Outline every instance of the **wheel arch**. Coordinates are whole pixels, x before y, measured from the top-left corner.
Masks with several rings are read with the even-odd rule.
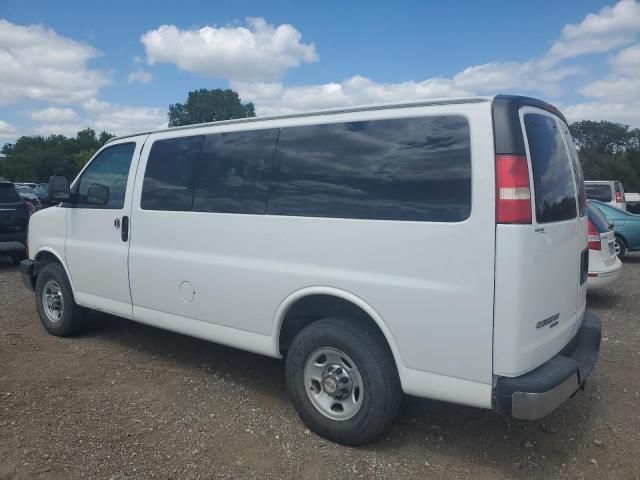
[[[312,298],[323,297],[328,300],[333,298],[338,302],[344,302],[364,314],[377,328],[384,339],[391,352],[401,383],[402,379],[403,364],[397,344],[392,333],[381,316],[369,303],[352,293],[338,288],[322,286],[311,286],[300,289],[289,294],[279,305],[274,316],[272,336],[273,342],[273,350],[276,356],[282,356],[283,352],[283,332],[288,316],[296,306]],[[295,332],[296,333],[315,320],[304,322]]]
[[[77,299],[75,293],[75,289],[72,278],[66,264],[59,253],[50,247],[41,247],[36,253],[33,258],[35,263],[34,270],[34,276],[33,280],[35,286],[35,280],[43,267],[48,264],[53,263],[59,263],[64,270],[70,285],[74,299],[77,303]]]

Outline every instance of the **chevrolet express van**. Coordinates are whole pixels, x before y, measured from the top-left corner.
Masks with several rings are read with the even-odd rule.
[[[403,393],[489,409],[521,419],[538,419],[550,413],[582,387],[597,361],[601,331],[599,319],[585,309],[588,266],[586,199],[581,167],[564,116],[550,104],[526,97],[501,96],[398,103],[194,125],[122,137],[109,141],[86,165],[71,185],[64,176],[50,179],[50,196],[60,204],[32,216],[28,242],[30,258],[20,265],[25,284],[34,290],[41,323],[52,335],[69,336],[85,325],[85,309],[94,309],[147,324],[276,358],[285,357],[287,390],[299,415],[311,430],[339,443],[357,445],[376,438],[398,413]]]

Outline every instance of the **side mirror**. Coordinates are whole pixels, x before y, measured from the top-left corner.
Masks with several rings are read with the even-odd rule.
[[[48,187],[48,195],[50,200],[56,202],[64,202],[69,201],[70,197],[71,197],[70,192],[69,181],[67,177],[58,175],[50,176]]]
[[[87,191],[86,198],[87,203],[91,205],[101,206],[105,206],[108,202],[109,196],[110,191],[108,187],[101,184],[95,183],[91,183]]]

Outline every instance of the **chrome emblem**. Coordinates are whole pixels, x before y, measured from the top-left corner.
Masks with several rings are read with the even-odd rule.
[[[537,321],[536,328],[538,329],[548,325],[550,325],[550,329],[551,328],[555,327],[558,323],[559,315],[559,313],[557,313],[553,315],[538,322]]]

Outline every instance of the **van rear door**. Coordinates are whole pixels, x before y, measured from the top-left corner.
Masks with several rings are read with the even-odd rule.
[[[534,369],[558,353],[574,335],[584,314],[588,257],[586,208],[580,167],[571,157],[565,134],[566,124],[553,110],[551,106],[519,97],[517,104],[507,108],[512,110],[511,127],[508,132],[500,132],[501,123],[494,106],[494,122],[497,160],[503,154],[526,156],[528,165],[531,215],[529,221],[517,224],[496,224],[496,278],[494,320],[494,375],[518,376]],[[509,142],[498,141],[505,134],[514,136]],[[503,152],[505,146],[515,151]]]

